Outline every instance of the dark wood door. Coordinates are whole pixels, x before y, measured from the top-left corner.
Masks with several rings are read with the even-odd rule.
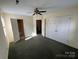
[[[23,24],[23,20],[21,19],[19,19],[17,20],[19,33],[20,39],[20,40],[25,39],[24,28]]]
[[[40,20],[36,20],[36,28],[37,34],[42,34],[42,21]]]

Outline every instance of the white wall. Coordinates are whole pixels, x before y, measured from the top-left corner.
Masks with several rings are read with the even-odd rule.
[[[14,41],[13,32],[12,31],[11,20],[10,21],[11,16],[9,14],[5,13],[1,13],[1,15],[4,19],[6,31],[6,36],[8,41],[8,45],[9,43]]]
[[[55,39],[60,42],[62,42],[66,44],[68,44],[68,40],[70,28],[70,23],[71,25],[70,21],[71,23],[71,18],[70,20],[68,16],[65,16],[61,17],[53,17],[53,21],[52,18],[48,20],[47,21],[46,25],[47,25],[46,29],[48,30],[46,32],[48,33],[46,35],[51,38]]]
[[[3,27],[1,20],[1,16],[0,18],[0,59],[8,59],[8,43],[4,34]]]
[[[78,31],[77,27],[78,23],[77,24],[78,21],[77,16],[78,18],[77,12],[77,8],[68,8],[70,9],[66,9],[52,12],[53,13],[49,13],[45,16],[46,18],[46,36],[55,40],[63,43],[73,47],[78,48],[77,45],[78,47],[78,33],[77,35]]]
[[[32,36],[33,30],[33,21],[32,16],[25,16],[23,17],[24,29],[25,37]]]

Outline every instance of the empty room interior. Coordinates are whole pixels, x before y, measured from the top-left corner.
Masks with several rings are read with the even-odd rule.
[[[78,0],[0,0],[0,59],[78,59]]]

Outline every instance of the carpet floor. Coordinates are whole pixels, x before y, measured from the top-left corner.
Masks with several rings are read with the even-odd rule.
[[[22,40],[12,44],[10,44],[9,52],[8,59],[78,59],[78,49],[76,49],[61,43],[56,41],[52,39],[47,38],[40,35],[37,36],[32,38],[31,38],[28,40]]]

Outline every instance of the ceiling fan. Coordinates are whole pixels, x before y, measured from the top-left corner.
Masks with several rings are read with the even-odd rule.
[[[37,9],[39,8],[35,8],[34,10],[34,14],[33,15],[37,14],[42,15],[41,13],[45,13],[47,11],[41,11]]]

